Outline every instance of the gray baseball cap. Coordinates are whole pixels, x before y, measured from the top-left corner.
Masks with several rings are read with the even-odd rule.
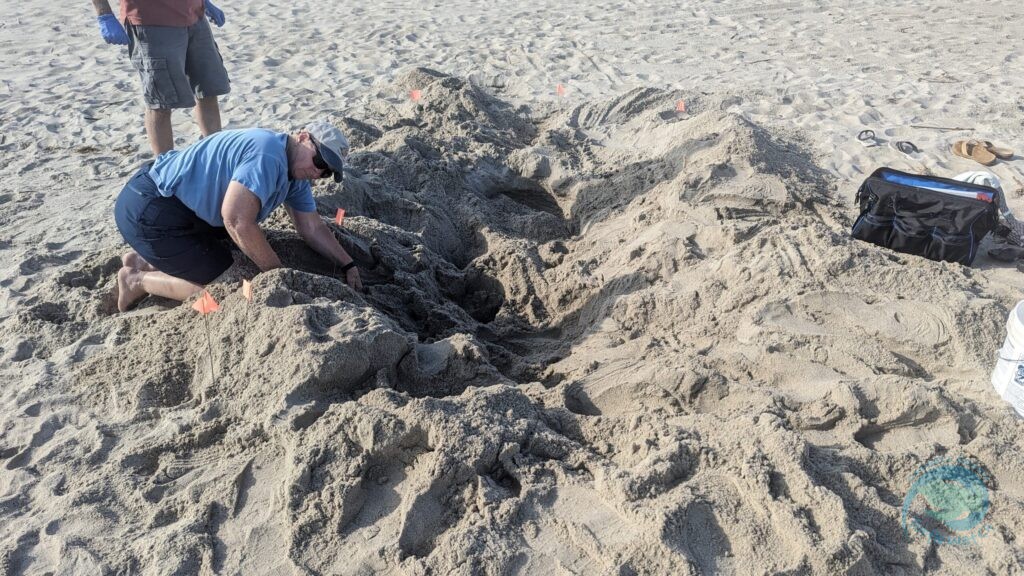
[[[349,154],[349,142],[343,133],[333,125],[325,121],[315,121],[305,126],[305,131],[309,133],[324,160],[332,169],[335,182],[341,182],[343,177],[344,158]]]

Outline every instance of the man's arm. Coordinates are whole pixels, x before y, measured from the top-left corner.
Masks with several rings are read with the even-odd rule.
[[[109,4],[108,0],[92,0],[92,3],[96,11],[97,16],[101,16],[105,14],[112,14],[113,12]]]
[[[241,183],[233,180],[229,185],[220,213],[230,236],[236,244],[263,272],[281,267],[281,261],[268,243],[262,230],[257,223],[257,219],[261,205],[260,199]]]
[[[309,246],[322,255],[334,261],[340,266],[344,266],[354,261],[351,257],[338,242],[334,235],[316,212],[299,212],[285,205],[287,211],[293,222],[298,233]],[[346,273],[345,282],[355,290],[361,290],[362,286],[357,267],[352,267]]]

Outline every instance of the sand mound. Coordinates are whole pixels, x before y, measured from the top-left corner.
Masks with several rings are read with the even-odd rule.
[[[0,456],[14,480],[0,509],[7,525],[0,564],[6,573],[63,569],[83,573],[601,573],[879,573],[959,570],[945,550],[904,536],[899,511],[916,467],[937,454],[972,454],[990,466],[994,524],[1005,527],[966,552],[972,563],[998,573],[1024,560],[1012,534],[1021,532],[1019,426],[987,388],[986,377],[1007,311],[967,269],[899,255],[848,239],[849,208],[793,135],[767,131],[732,113],[715,97],[688,93],[689,114],[672,111],[677,94],[648,89],[569,109],[526,110],[495,99],[463,80],[420,68],[399,79],[396,91],[423,90],[420,102],[376,103],[364,118],[343,120],[354,144],[351,178],[317,189],[322,214],[347,209],[345,228],[334,231],[363,265],[366,294],[353,293],[297,237],[279,213],[269,223],[272,243],[290,268],[256,276],[252,304],[242,299],[235,276],[210,287],[223,309],[204,320],[187,307],[148,302],[131,314],[111,315],[107,293],[118,264],[116,253],[96,253],[31,286],[34,304],[4,320],[3,356],[12,365],[44,366],[47,385],[3,398],[5,412],[26,415],[5,427]]]

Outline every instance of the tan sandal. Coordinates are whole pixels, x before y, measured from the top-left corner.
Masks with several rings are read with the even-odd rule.
[[[982,142],[975,140],[961,140],[954,143],[952,147],[952,151],[955,155],[970,159],[987,166],[995,164],[997,160],[996,156],[984,146]]]
[[[994,145],[992,142],[986,141],[981,141],[982,145],[990,152],[1000,159],[1008,160],[1013,158],[1015,152],[1011,149]]]

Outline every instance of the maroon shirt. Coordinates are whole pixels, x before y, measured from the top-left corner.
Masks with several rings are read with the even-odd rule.
[[[126,20],[135,26],[163,26],[186,27],[195,24],[204,14],[204,5],[203,0],[120,0],[121,20]]]

